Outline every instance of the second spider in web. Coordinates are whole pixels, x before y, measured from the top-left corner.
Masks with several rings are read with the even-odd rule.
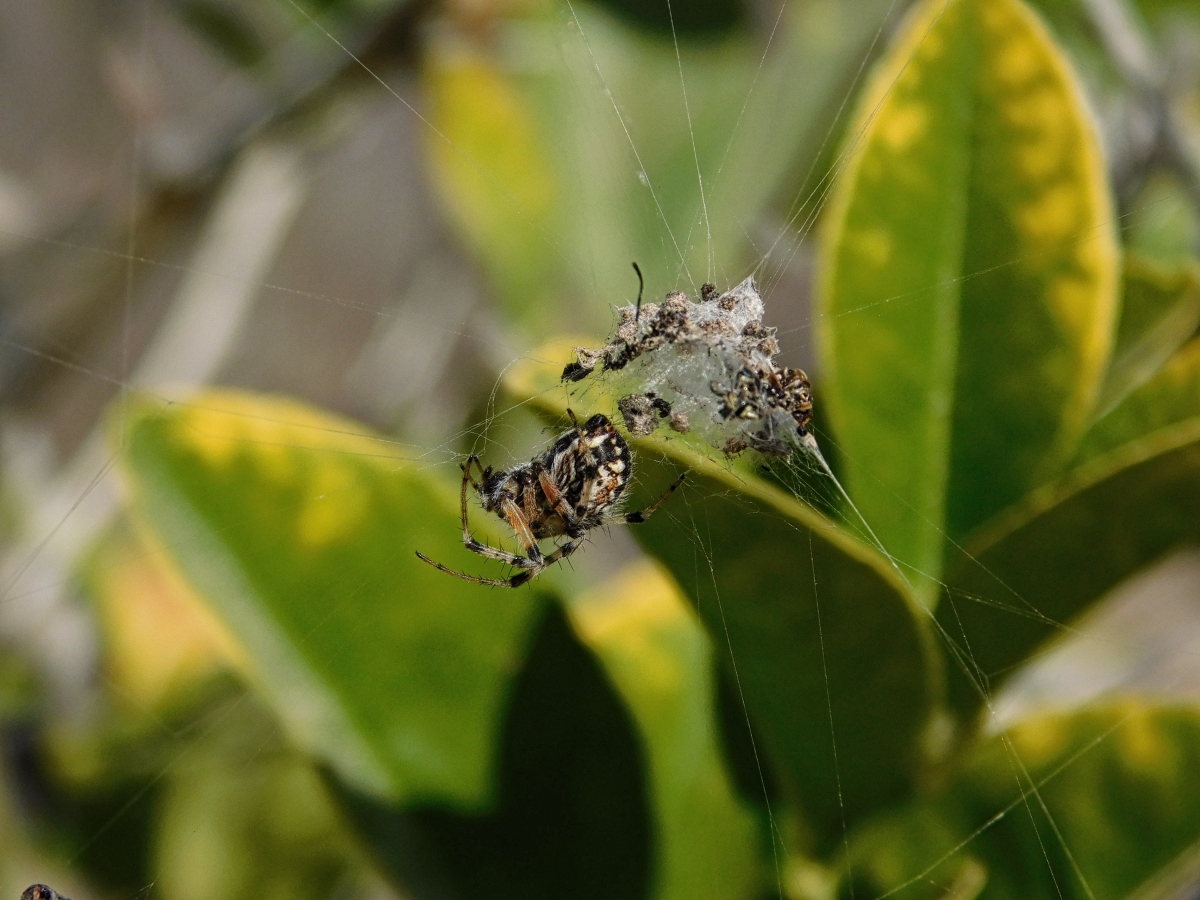
[[[625,514],[619,510],[632,474],[632,459],[629,447],[606,416],[599,413],[580,425],[571,410],[567,411],[573,425],[547,450],[529,462],[504,471],[485,468],[473,454],[462,467],[461,509],[464,545],[473,552],[522,570],[509,578],[484,578],[455,571],[417,552],[417,557],[446,573],[478,584],[517,588],[578,549],[590,530],[610,524],[637,524],[645,521],[683,481],[687,473],[681,474],[659,498],[644,509]],[[480,543],[472,537],[468,519],[468,485],[480,496],[484,509],[505,521],[512,529],[526,555],[512,553]],[[568,540],[544,555],[537,541],[562,536]],[[472,467],[478,470],[479,480],[474,479]]]

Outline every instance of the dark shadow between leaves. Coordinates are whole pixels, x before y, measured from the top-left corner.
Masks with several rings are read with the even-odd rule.
[[[594,657],[576,638],[559,607],[553,604],[539,628],[509,703],[502,742],[498,791],[493,812],[471,816],[442,807],[392,808],[333,785],[382,863],[422,900],[575,898],[579,900],[639,900],[649,895],[652,879],[652,831],[642,753],[631,718]]]

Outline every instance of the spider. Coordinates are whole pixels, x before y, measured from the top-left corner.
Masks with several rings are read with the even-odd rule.
[[[48,886],[44,884],[34,884],[26,888],[21,897],[21,900],[68,900]]]
[[[486,469],[473,454],[462,467],[461,509],[464,545],[474,553],[506,563],[522,571],[506,579],[483,578],[455,571],[417,552],[418,557],[443,572],[474,583],[515,588],[531,580],[548,567],[576,552],[591,529],[615,523],[635,524],[644,522],[676,489],[687,475],[683,472],[658,499],[640,511],[622,514],[618,508],[633,471],[629,446],[606,417],[599,413],[580,425],[571,409],[567,411],[573,427],[558,437],[550,448],[529,462],[507,470]],[[468,521],[467,498],[468,484],[479,494],[484,508],[509,524],[526,555],[522,556],[482,544],[472,537]],[[536,541],[565,534],[569,540],[545,555]],[[472,465],[479,469],[480,480],[472,478]]]

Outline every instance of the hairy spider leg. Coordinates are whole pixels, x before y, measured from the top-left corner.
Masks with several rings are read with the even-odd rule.
[[[518,586],[534,577],[546,568],[561,560],[569,558],[583,543],[586,538],[582,535],[566,542],[545,557],[543,563],[536,569],[531,569],[518,573],[512,580],[517,582],[512,586]],[[520,576],[526,576],[523,580]]]
[[[527,522],[534,522],[538,514],[537,505],[536,488],[533,479],[523,479],[521,486],[521,507],[524,517]],[[535,469],[536,463],[531,464],[531,470]]]
[[[473,462],[480,470],[481,480],[483,476],[483,468],[478,458],[472,454],[462,468],[464,475],[461,487],[460,500],[463,531],[463,542],[467,549],[480,555],[505,563],[523,570],[509,579],[492,579],[471,575],[451,569],[416,550],[417,557],[443,572],[474,583],[493,586],[516,587],[523,584],[542,571],[549,563],[542,555],[526,519],[514,502],[508,499],[503,505],[506,516],[518,539],[529,555],[525,557],[496,548],[492,548],[474,539],[470,531],[467,498],[467,485],[471,485],[477,493],[481,493],[481,485],[472,478],[470,468]],[[556,561],[573,552],[575,547],[565,554],[557,550],[550,556]]]
[[[463,471],[466,479],[477,493],[482,493],[482,483],[484,479],[484,468],[478,456],[473,454],[468,457],[466,464],[460,467]],[[473,463],[479,469],[480,477],[480,481],[476,482],[470,475],[470,468]]]
[[[512,499],[505,499],[501,504],[505,519],[513,530],[518,541],[527,554],[528,559],[521,563],[512,563],[525,568],[540,565],[543,559],[541,550],[537,543],[527,518],[518,505]],[[515,559],[525,559],[516,555]]]
[[[616,516],[602,524],[610,524],[620,522],[628,524],[639,524],[645,522],[670,495],[674,493],[687,476],[687,472],[683,472],[660,497],[647,507],[641,510]]]
[[[559,561],[570,557],[584,542],[586,536],[580,535],[558,547],[539,562],[517,557],[513,565],[524,565],[523,570],[508,579],[490,579],[459,572],[434,561],[418,551],[417,556],[440,571],[470,582],[490,586],[516,588],[530,581],[545,569]],[[623,521],[628,524],[638,524],[646,521],[653,513],[679,486],[686,478],[686,472],[679,476],[657,500],[645,509],[613,518],[601,524],[610,524]],[[475,552],[493,550],[472,540],[470,542],[480,549]],[[493,557],[508,562],[504,557],[515,556],[511,554]],[[467,549],[474,549],[469,543]],[[500,554],[504,551],[492,551]],[[465,502],[464,498],[464,515],[465,519]]]
[[[581,537],[578,519],[566,498],[551,478],[544,465],[538,462],[534,469],[547,500],[558,514],[562,517],[567,534],[574,538]]]
[[[431,563],[443,571],[469,581],[488,585],[515,588],[523,585],[531,580],[551,565],[570,556],[583,544],[584,538],[580,536],[558,547],[535,566],[524,570],[507,579],[485,579],[456,572],[438,564]]]
[[[460,494],[461,506],[461,517],[463,528],[463,542],[467,549],[480,555],[523,569],[530,569],[540,564],[536,561],[496,548],[492,548],[474,539],[470,531],[467,500],[467,489],[468,483],[478,491],[480,487],[471,476],[470,467],[472,463],[480,465],[477,457],[471,456],[462,468],[464,475]],[[417,551],[416,555],[423,560],[441,570],[465,579],[490,584],[507,584],[507,580],[484,579],[451,570]]]
[[[416,551],[417,557],[440,571],[469,582],[490,586],[505,587],[514,587],[519,585],[511,583],[515,579],[492,579],[471,575],[451,569],[431,559],[420,552]],[[523,575],[528,574],[528,569],[518,574]]]
[[[481,492],[481,485],[476,483],[469,472],[472,463],[479,467],[482,478],[483,469],[478,457],[472,455],[463,468],[464,476],[461,488],[461,515],[463,530],[463,544],[473,552],[521,568],[527,568],[536,563],[521,556],[496,548],[492,548],[474,539],[470,531],[468,515],[467,488],[469,483],[477,493]]]

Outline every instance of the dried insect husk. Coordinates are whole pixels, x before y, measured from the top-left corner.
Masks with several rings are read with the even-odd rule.
[[[777,365],[775,329],[763,326],[764,304],[751,277],[732,289],[721,294],[706,284],[697,303],[681,292],[670,292],[661,304],[630,305],[617,309],[617,325],[609,343],[599,349],[577,348],[575,361],[564,369],[563,382],[579,384],[575,394],[598,382],[614,395],[628,431],[639,437],[663,429],[690,436],[730,456],[752,449],[771,456],[787,457],[798,449],[817,449],[808,428],[812,415],[811,384],[802,370]]]

